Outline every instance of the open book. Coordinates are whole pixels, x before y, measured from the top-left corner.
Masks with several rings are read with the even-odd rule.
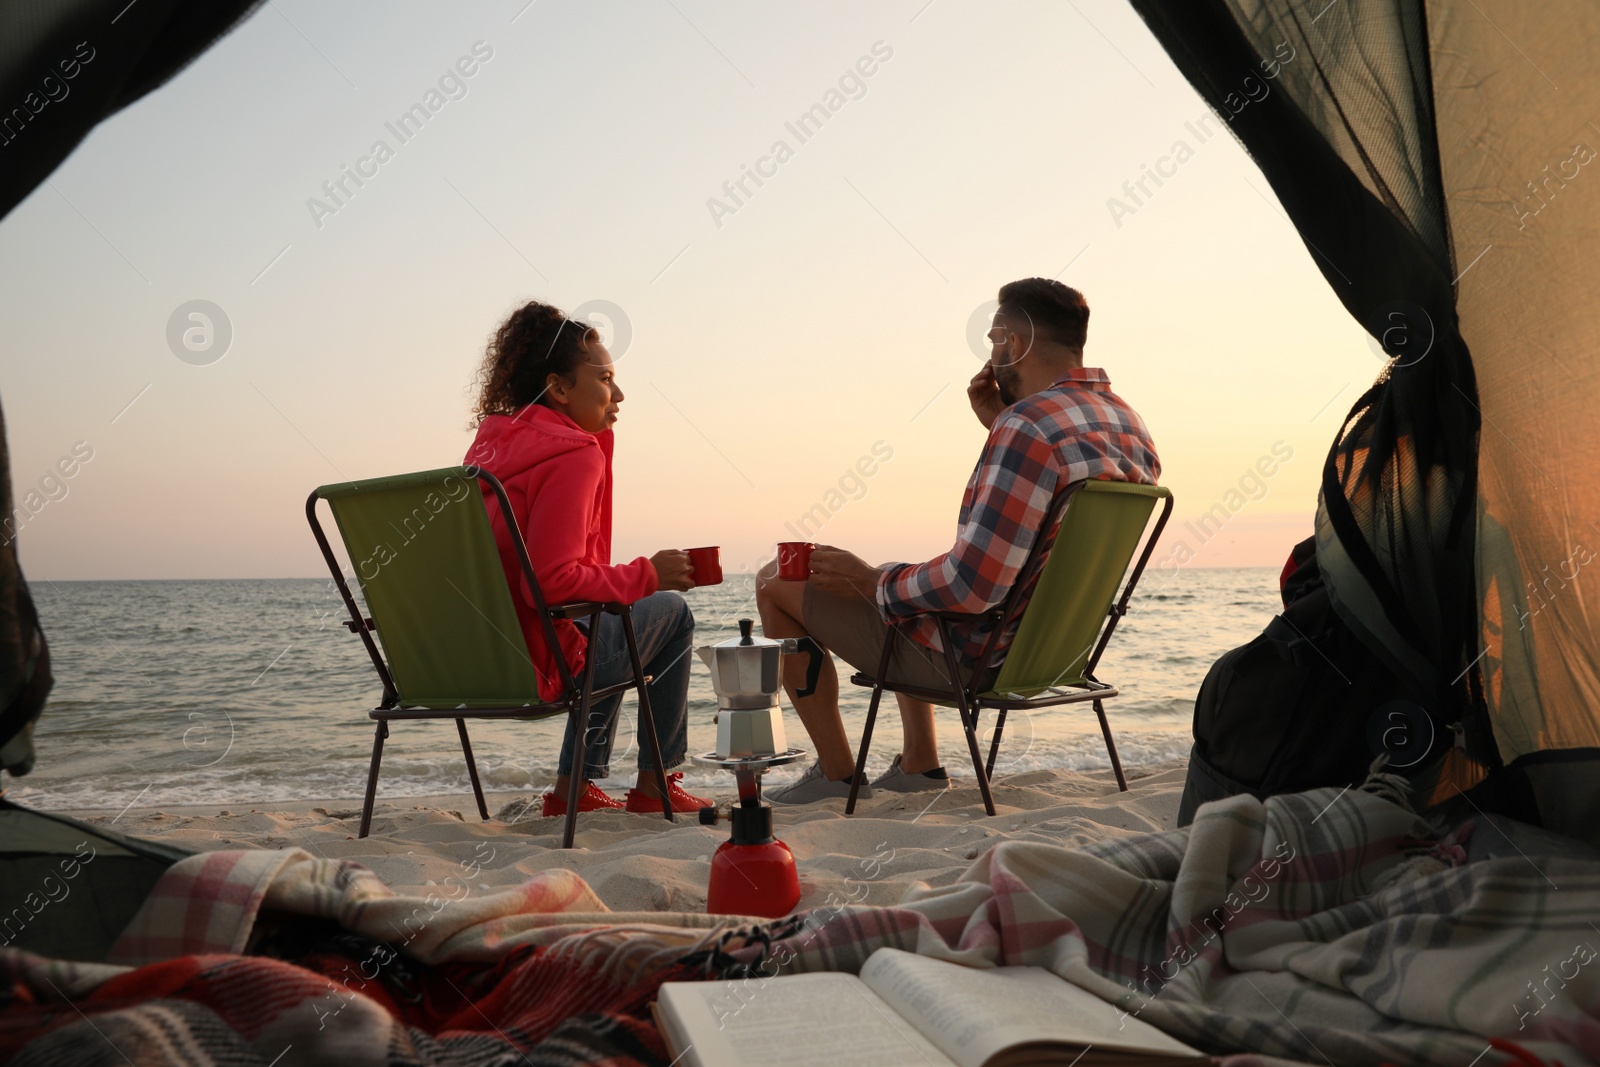
[[[1022,1067],[1033,1064],[1090,1067],[1207,1064],[1211,1059],[1040,967],[969,968],[893,949],[879,949],[856,976],[842,973],[811,973],[752,980],[663,984],[656,1005],[656,1018],[675,1061],[687,1067],[823,1065],[827,1067]]]

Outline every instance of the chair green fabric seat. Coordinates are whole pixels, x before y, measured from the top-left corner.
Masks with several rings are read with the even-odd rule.
[[[391,721],[454,718],[481,818],[489,818],[464,719],[534,720],[563,715],[582,725],[592,703],[631,688],[639,694],[641,732],[654,755],[664,815],[672,820],[666,781],[628,605],[605,602],[548,606],[536,579],[521,531],[503,487],[493,476],[478,468],[459,466],[318,487],[307,499],[306,515],[351,618],[346,627],[361,637],[384,687],[380,703],[367,714],[377,722],[360,835],[368,835],[383,745]],[[595,618],[602,613],[619,615],[633,659],[633,675],[624,682],[594,690],[592,659],[579,679],[562,657],[553,621],[558,618]],[[559,697],[541,700],[540,674],[529,654],[479,483],[496,499],[542,626],[546,646],[557,653]],[[319,499],[330,508],[370,615],[363,615],[316,513]],[[572,775],[563,847],[573,844],[579,775]],[[575,766],[583,766],[588,730],[577,728]]]
[[[1108,618],[1108,612],[1157,502],[1170,499],[1170,490],[1160,486],[1103,480],[1086,481],[1062,514],[1054,545],[1024,614],[993,684],[982,697],[1031,697],[1050,688],[1081,686],[1091,668],[1090,657]]]
[[[1030,711],[1077,702],[1093,702],[1119,788],[1127,788],[1102,701],[1118,694],[1117,688],[1094,677],[1096,666],[1169,519],[1174,500],[1166,487],[1107,480],[1086,480],[1070,484],[1056,495],[1042,529],[1055,535],[1038,537],[1002,605],[976,615],[948,612],[931,613],[937,622],[949,677],[958,680],[943,690],[885,682],[895,642],[907,639],[897,627],[888,627],[877,673],[857,672],[851,682],[873,689],[846,814],[853,814],[882,692],[899,692],[958,710],[987,814],[995,814],[990,783],[1008,711]],[[968,672],[960,668],[952,625],[984,618],[993,625],[986,648]],[[998,711],[986,764],[977,743],[979,718],[984,708]],[[1026,605],[1019,601],[1033,575],[1038,576]],[[1163,509],[1148,537],[1145,533],[1158,502]],[[999,642],[1014,628],[1014,635],[1003,648]]]
[[[539,704],[540,677],[529,655],[476,480],[466,480],[458,467],[318,488],[317,495],[328,501],[371,614],[383,622],[376,634],[392,671],[400,702],[409,708],[472,709]]]

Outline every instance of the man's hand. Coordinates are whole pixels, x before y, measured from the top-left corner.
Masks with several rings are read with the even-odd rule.
[[[879,568],[872,566],[849,551],[830,546],[818,545],[811,554],[811,582],[821,591],[842,596],[857,596],[875,601]]]
[[[688,553],[683,550],[669,550],[660,550],[651,557],[650,561],[656,572],[659,590],[676,591],[684,591],[694,588],[693,569]]]
[[[980,422],[986,430],[991,429],[994,422],[1007,405],[1001,399],[999,387],[995,378],[992,364],[985,362],[981,369],[970,381],[967,392],[971,407]]]

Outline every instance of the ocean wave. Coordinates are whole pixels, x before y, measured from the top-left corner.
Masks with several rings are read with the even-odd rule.
[[[34,735],[40,760],[32,775],[9,783],[11,799],[52,810],[190,805],[257,807],[292,801],[356,799],[364,792],[378,685],[360,640],[324,613],[337,606],[325,579],[276,581],[40,583],[32,587],[57,665],[56,686]],[[1188,568],[1141,597],[1120,627],[1096,673],[1122,690],[1105,706],[1127,767],[1184,758],[1189,748],[1194,694],[1215,657],[1255,636],[1278,605],[1274,570],[1214,571]],[[473,805],[456,730],[443,722],[395,724],[385,752],[378,794],[385,801],[443,794]],[[1081,705],[1011,717],[1000,755],[1001,774],[1043,768],[1086,770],[1110,766],[1091,707]],[[472,743],[487,790],[501,793],[542,790],[551,779],[564,722],[470,724]],[[686,594],[700,621],[697,640],[711,644],[734,635],[736,618],[749,613],[751,577],[730,575],[723,585]],[[694,658],[690,691],[689,751],[703,751],[714,744],[713,699],[705,667]],[[613,755],[612,791],[630,786],[636,755],[631,701]],[[955,715],[938,715],[941,745],[950,772],[961,776],[966,750]],[[899,748],[898,715],[881,714],[870,767],[876,775]],[[844,684],[840,706],[848,736],[860,737],[868,691]],[[690,789],[726,796],[733,780],[722,771],[684,767]],[[787,705],[784,719],[791,744],[807,746],[805,733]],[[773,771],[772,785],[794,780],[802,766]]]
[[[54,782],[44,789],[22,785],[7,794],[16,803],[41,810],[118,810],[136,803],[141,810],[189,806],[270,809],[272,805],[306,801],[358,801],[365,795],[366,762],[310,765],[293,778],[240,768],[201,779],[185,774],[159,776],[140,787],[121,784],[111,787],[85,780]],[[384,759],[378,790],[379,804],[425,797],[450,797],[469,810],[473,807],[470,783],[458,751],[456,758]],[[1111,765],[1099,733],[1079,738],[1014,738],[1002,745],[995,769],[995,778],[1043,769],[1077,771],[1107,770]],[[1116,735],[1119,756],[1126,770],[1187,758],[1190,742],[1187,736],[1129,732]],[[543,792],[551,786],[552,774],[527,764],[496,760],[477,761],[485,793]],[[735,787],[730,773],[690,762],[682,766],[684,787],[701,795],[730,795]],[[768,773],[765,786],[770,790],[795,781],[810,763],[804,760]],[[945,766],[958,782],[973,774],[964,750],[946,747]],[[875,748],[867,772],[874,777],[886,770],[895,748],[891,745]],[[631,765],[625,772],[600,781],[603,788],[617,797],[633,784]]]

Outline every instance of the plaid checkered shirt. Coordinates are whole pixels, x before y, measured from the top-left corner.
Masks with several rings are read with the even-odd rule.
[[[941,650],[937,623],[926,611],[979,613],[1003,603],[1027,558],[1057,490],[1073,482],[1090,478],[1156,484],[1161,463],[1141,417],[1111,390],[1108,376],[1099,368],[1073,368],[1049,388],[1005,408],[996,419],[963,496],[953,549],[922,564],[893,563],[880,569],[876,598],[883,617],[921,645]],[[952,625],[958,652],[968,664],[980,657],[993,624],[979,620]]]

